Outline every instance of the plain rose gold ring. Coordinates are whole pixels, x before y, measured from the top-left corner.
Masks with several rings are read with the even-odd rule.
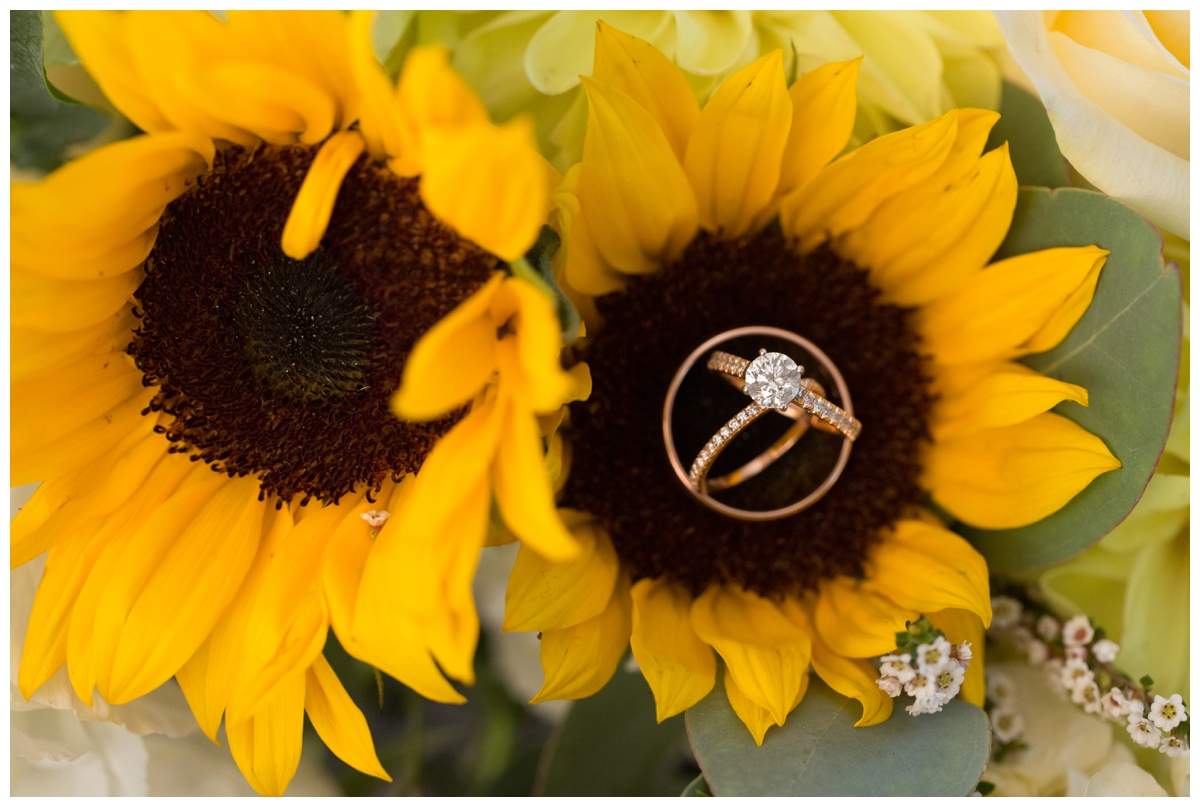
[[[853,417],[853,410],[848,389],[842,376],[828,356],[807,339],[791,332],[766,326],[749,326],[720,333],[697,347],[678,368],[668,390],[663,411],[663,435],[669,461],[676,475],[692,495],[708,507],[729,516],[743,520],[762,521],[783,518],[810,507],[830,490],[842,473],[861,425]],[[756,401],[747,406],[718,431],[697,459],[702,466],[697,474],[690,474],[684,467],[675,448],[671,419],[680,384],[698,360],[718,345],[739,337],[753,335],[778,337],[803,348],[821,364],[833,380],[845,409],[834,407],[856,425],[852,436],[847,434],[835,466],[820,486],[799,501],[785,507],[767,511],[753,511],[729,506],[712,498],[708,493],[730,488],[755,476],[793,447],[811,425],[829,431],[845,431],[814,410],[796,406],[805,395],[825,401],[825,390],[813,378],[801,379],[795,401],[779,407],[762,405]],[[759,417],[772,409],[798,421],[765,451],[747,464],[729,474],[711,480],[707,479],[707,471],[730,439]],[[742,387],[745,381],[710,361],[709,365],[736,386]]]

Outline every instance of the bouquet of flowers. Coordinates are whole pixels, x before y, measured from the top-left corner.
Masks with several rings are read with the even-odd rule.
[[[1188,12],[577,11],[289,12],[10,12],[12,794],[879,795],[1187,795],[1189,742]]]

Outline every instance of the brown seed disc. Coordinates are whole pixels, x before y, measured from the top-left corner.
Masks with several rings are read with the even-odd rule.
[[[881,303],[866,274],[826,248],[798,257],[776,227],[750,238],[730,243],[701,232],[675,264],[656,274],[631,279],[627,289],[596,300],[603,322],[580,357],[590,365],[594,388],[588,401],[572,404],[569,428],[573,459],[563,504],[596,514],[634,578],[669,576],[697,593],[713,582],[735,582],[768,597],[814,589],[821,580],[839,575],[861,575],[863,561],[880,530],[897,520],[905,507],[925,500],[919,481],[933,396],[909,310]],[[721,331],[752,325],[772,326],[799,333],[823,349],[844,376],[863,429],[841,478],[827,495],[809,509],[784,519],[764,522],[740,521],[712,511],[688,494],[668,464],[661,429],[662,406],[672,376],[694,347]],[[813,474],[805,457],[828,452],[840,438],[813,432],[764,474],[732,490],[746,509],[767,509],[800,499]],[[725,401],[718,425],[750,400],[716,379],[712,399]],[[692,397],[676,405],[693,405]]]
[[[301,262],[290,259],[279,249],[283,226],[317,149],[296,145],[248,151],[234,147],[219,154],[213,171],[167,208],[136,299],[141,324],[129,349],[147,385],[160,387],[148,411],[171,414],[175,421],[163,430],[178,450],[233,476],[259,475],[263,492],[286,501],[297,495],[332,502],[353,490],[376,490],[384,480],[417,470],[439,436],[461,418],[461,412],[428,424],[402,423],[387,406],[415,341],[487,280],[501,262],[437,221],[420,202],[417,180],[400,178],[360,157],[343,181],[329,226],[318,250]]]

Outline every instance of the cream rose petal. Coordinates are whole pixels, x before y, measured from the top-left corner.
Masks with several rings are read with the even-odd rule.
[[[1104,192],[1133,207],[1159,226],[1190,239],[1189,162],[1145,140],[1085,97],[1060,62],[1049,40],[1041,11],[1005,11],[995,13],[1012,55],[1036,86],[1054,127],[1060,149],[1082,175]]]

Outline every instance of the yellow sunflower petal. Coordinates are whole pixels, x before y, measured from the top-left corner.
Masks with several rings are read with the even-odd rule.
[[[52,332],[69,332],[99,324],[121,311],[143,279],[142,272],[127,272],[113,277],[95,281],[76,281],[42,277],[15,270],[11,274],[11,299],[12,325]]]
[[[135,395],[143,388],[141,373],[131,366],[123,351],[84,359],[72,366],[40,375],[12,387],[12,425],[16,442],[13,450],[21,450],[30,444],[46,443],[82,426]]]
[[[317,248],[330,219],[342,180],[362,152],[365,145],[361,135],[356,132],[343,132],[334,135],[322,144],[304,180],[284,227],[281,242],[282,251],[293,259],[301,260]]]
[[[932,175],[946,159],[957,138],[957,114],[953,111],[934,120],[880,137],[825,167],[803,189],[790,193],[781,203],[780,216],[785,236],[800,238],[802,250],[811,249],[828,238],[835,238],[863,224],[884,200]]]
[[[372,52],[371,27],[375,11],[357,10],[351,12],[347,32],[349,39],[349,65],[354,82],[360,114],[359,127],[372,157],[396,157],[416,150],[413,133],[406,123],[395,99],[393,89],[383,68]]]
[[[972,652],[972,656],[961,686],[960,698],[983,709],[986,693],[986,686],[984,673],[985,655],[985,628],[979,616],[969,611],[958,609],[947,609],[926,615],[933,626],[944,633],[948,641],[955,645],[970,641]]]
[[[397,88],[397,97],[421,131],[469,127],[489,120],[487,111],[477,94],[450,65],[449,52],[443,45],[423,45],[410,51],[405,61]]]
[[[482,287],[440,320],[417,341],[405,364],[400,388],[392,398],[392,410],[403,419],[421,421],[439,417],[472,399],[484,385],[496,368],[495,359],[496,331],[488,312],[504,279],[504,275],[498,272]]]
[[[558,516],[552,484],[545,467],[545,451],[532,413],[513,401],[501,401],[502,424],[493,473],[495,499],[507,526],[530,548],[550,561],[561,562],[574,558],[579,550],[576,542]]]
[[[952,293],[920,310],[918,323],[928,348],[937,362],[949,364],[1011,358],[1048,349],[1058,343],[1074,325],[1090,302],[1108,251],[1090,246],[1055,248],[1013,257],[988,266]]]
[[[594,79],[624,92],[652,116],[659,125],[680,163],[682,163],[689,139],[700,115],[700,108],[682,73],[663,53],[647,42],[613,27],[602,21],[597,22],[594,63],[592,74]]]
[[[736,238],[745,233],[771,202],[780,181],[780,168],[792,123],[792,103],[786,87],[781,51],[776,50],[760,58],[727,79],[703,108],[689,142],[683,165],[696,197],[700,225],[710,231],[720,231],[726,238]]]
[[[227,725],[227,735],[231,753],[239,769],[258,793],[265,796],[280,796],[285,792],[299,765],[303,735],[306,675],[303,670],[291,676],[278,690],[271,700],[253,718]]]
[[[572,393],[573,381],[562,369],[560,360],[562,336],[560,323],[548,296],[528,282],[518,278],[507,278],[495,298],[491,312],[492,322],[497,330],[510,326],[515,332],[515,342],[505,337],[497,349],[497,359],[506,391],[526,402],[535,412],[549,412],[561,406]]]
[[[406,613],[393,611],[366,615],[361,624],[357,618],[359,591],[365,567],[373,545],[366,522],[355,525],[347,519],[329,542],[322,566],[322,581],[329,610],[330,622],[341,644],[353,655],[377,667],[429,699],[444,702],[463,703],[466,699],[455,691],[436,666],[416,624]],[[400,512],[415,483],[415,477],[407,476],[396,488],[386,507],[392,513]]]
[[[915,621],[920,614],[915,610],[903,608],[880,594],[868,582],[841,577],[823,584],[814,612],[814,623],[822,638],[834,653],[851,658],[866,658],[887,654],[896,646],[895,633],[906,630],[906,621]]]
[[[574,217],[567,242],[567,253],[565,269],[565,279],[570,286],[585,294],[597,296],[624,289],[625,278],[609,266],[597,249],[593,240],[585,217],[580,213]]]
[[[607,607],[601,614],[571,627],[541,632],[541,661],[545,678],[542,686],[529,702],[538,703],[555,699],[577,699],[587,697],[600,690],[611,678],[628,645],[631,631],[632,608],[628,575],[621,574]]]
[[[710,692],[715,683],[716,663],[712,649],[697,635],[692,626],[690,614],[692,599],[685,587],[662,578],[657,580],[643,579],[634,584],[631,591],[633,604],[631,644],[633,654],[655,697],[657,718],[660,722],[693,706]]]
[[[192,516],[155,535],[148,534],[149,521],[123,555],[124,568],[112,579],[98,615],[98,684],[109,703],[121,704],[147,693],[174,675],[203,641],[234,596],[251,563],[261,537],[265,503],[258,500],[259,481],[251,477],[231,481],[218,478],[217,482],[192,488],[201,491],[190,504],[202,499],[202,508],[181,507],[174,514]],[[211,499],[206,488],[212,484]]]
[[[752,701],[738,688],[729,668],[727,666],[724,670],[723,680],[727,698],[736,715],[751,733],[757,745],[761,746],[768,729],[777,724],[770,712]],[[805,679],[805,689],[809,678],[806,673]]]
[[[499,128],[486,121],[472,125],[427,132],[424,138],[426,144],[420,187],[422,201],[437,218],[486,250],[508,261],[521,257],[533,244],[546,217],[550,190],[542,159],[536,150],[536,141],[532,119],[520,115]]]
[[[618,271],[633,274],[648,273],[676,259],[698,229],[696,199],[684,170],[654,117],[626,93],[585,77],[581,79],[587,95],[589,112],[579,190],[580,205],[595,246],[608,265]]]
[[[307,672],[304,706],[316,732],[333,753],[350,766],[366,774],[391,782],[391,778],[379,762],[365,717],[350,697],[323,654],[317,657]]]
[[[751,701],[768,710],[777,724],[782,725],[794,704],[810,659],[810,638],[808,632],[794,623],[779,605],[734,586],[712,585],[694,601],[691,611],[692,625],[697,635],[720,654],[737,682],[738,687]]]
[[[173,128],[162,110],[147,91],[129,48],[126,30],[127,19],[122,11],[57,11],[55,18],[80,60],[111,102],[141,130],[149,132],[165,131]]]
[[[1088,391],[1079,386],[1048,377],[1016,362],[990,362],[978,365],[955,365],[938,368],[936,384],[939,394],[932,425],[933,437],[939,441],[987,429],[1008,426],[1025,421],[1052,408],[1062,401],[1073,401],[1087,407]]]
[[[968,434],[936,443],[929,451],[924,482],[936,501],[956,517],[972,525],[993,530],[1028,525],[1057,511],[1101,474],[1122,467],[1102,440],[1066,418],[1048,411],[1022,423]]]
[[[941,526],[922,521],[900,520],[871,552],[867,566],[867,577],[881,593],[902,607],[926,613],[952,608],[969,609],[989,625],[992,617],[986,560],[962,538]]]
[[[104,353],[128,344],[130,332],[138,326],[138,320],[132,313],[132,307],[125,306],[101,322],[88,328],[64,333],[53,333],[25,328],[12,328],[11,333],[11,382],[15,384],[40,373],[65,367],[86,356]]]
[[[585,514],[574,511],[560,511],[563,521],[580,547],[579,554],[570,561],[558,563],[548,560],[524,543],[520,548],[507,586],[503,631],[539,631],[565,628],[599,615],[608,605],[618,576],[619,562],[608,536],[598,524]]]
[[[828,647],[818,638],[814,637],[812,645],[812,663],[814,672],[832,689],[842,695],[857,700],[862,704],[863,712],[854,727],[868,727],[884,722],[890,717],[893,709],[892,699],[878,687],[875,681],[878,676],[876,669],[866,660],[845,658]]]
[[[856,85],[862,57],[852,60],[828,63],[806,73],[796,80],[788,91],[793,110],[792,123],[782,161],[777,197],[782,197],[808,184],[820,170],[842,151],[850,136],[856,116]]]

